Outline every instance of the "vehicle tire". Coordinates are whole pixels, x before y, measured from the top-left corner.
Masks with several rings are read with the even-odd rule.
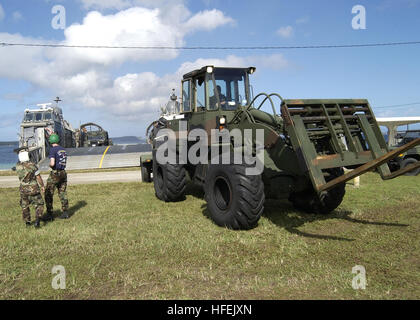
[[[155,159],[153,159],[153,164],[154,180],[153,178],[155,193],[157,198],[163,201],[168,201],[167,194],[167,190],[165,183],[164,171],[161,165],[158,165]]]
[[[185,168],[183,165],[173,164],[165,164],[166,176],[167,177],[166,182],[168,197],[169,201],[179,201],[185,199],[186,181],[187,181]]]
[[[297,210],[303,211],[309,213],[323,214],[327,214],[331,212],[337,208],[341,203],[344,197],[345,193],[345,183],[341,183],[332,189],[328,190],[325,195],[321,202],[318,196],[314,190],[307,190],[302,192],[292,193],[289,199]],[[327,182],[331,180],[344,174],[344,170],[341,168],[336,168],[327,170],[329,174],[326,178]]]
[[[141,181],[145,183],[150,183],[151,181],[151,177],[150,170],[148,170],[148,168],[144,166],[141,166]]]
[[[153,171],[154,177],[153,179],[155,191],[157,198],[163,201],[168,202],[173,202],[180,201],[185,199],[186,181],[186,171],[184,166],[176,164],[167,164],[163,165],[159,164],[154,159],[153,164]]]
[[[418,162],[418,160],[414,158],[407,158],[401,162],[401,168],[405,168],[407,166]],[[405,174],[407,176],[415,176],[419,174],[420,172],[420,168],[418,168]]]
[[[217,225],[231,229],[238,230],[242,229],[247,230],[256,226],[263,212],[265,199],[264,186],[261,175],[251,176],[245,173],[246,165],[210,165],[207,173],[205,185],[205,199],[207,203],[207,207],[211,218]]]

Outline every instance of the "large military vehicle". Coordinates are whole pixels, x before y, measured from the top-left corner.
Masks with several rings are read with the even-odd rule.
[[[19,147],[28,147],[30,155],[31,161],[37,163],[46,157],[49,151],[50,146],[48,140],[49,135],[54,132],[60,136],[60,144],[64,147],[68,148],[75,147],[75,131],[67,121],[63,117],[62,109],[58,105],[58,101],[62,101],[57,98],[55,106],[51,103],[39,104],[33,109],[25,109],[23,119],[20,126],[19,143]]]
[[[108,132],[103,129],[102,127],[97,124],[91,122],[81,125],[77,133],[77,141],[78,147],[86,147],[107,146],[112,145],[112,140],[109,139]]]
[[[384,180],[391,179],[420,167],[420,162],[391,173],[387,163],[392,158],[420,144],[420,139],[416,139],[394,150],[389,151],[368,101],[364,99],[286,100],[279,95],[262,93],[253,98],[249,76],[255,72],[255,68],[219,68],[212,65],[184,74],[181,87],[182,97],[179,111],[166,112],[148,128],[149,141],[152,145],[152,154],[141,158],[142,171],[147,172],[145,180],[149,182],[152,173],[156,197],[164,201],[179,201],[185,198],[187,173],[193,182],[204,188],[208,211],[215,224],[234,229],[247,229],[255,227],[263,211],[265,198],[288,199],[297,209],[313,213],[327,214],[340,205],[345,193],[345,182],[375,168]],[[215,164],[211,161],[226,146],[231,153],[262,160],[264,170],[259,174],[249,174],[250,162],[236,162],[229,157],[226,164]],[[159,152],[170,136],[167,129],[173,130],[176,142],[176,163],[161,161]],[[205,161],[191,162],[189,158],[183,163],[185,152],[192,152],[197,140],[205,143],[207,154],[196,148],[194,153],[204,157]],[[232,132],[245,134],[247,129],[252,132],[252,137],[238,143]],[[216,134],[227,131],[230,138],[209,139]],[[208,135],[198,138],[195,129],[203,129]],[[264,142],[260,146],[257,131],[263,132]],[[276,109],[273,99],[280,99],[280,110]],[[268,101],[271,113],[262,110]],[[343,168],[353,169],[345,174]],[[171,152],[170,147],[164,154]]]

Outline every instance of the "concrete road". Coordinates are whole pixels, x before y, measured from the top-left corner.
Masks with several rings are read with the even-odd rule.
[[[131,150],[130,148],[123,149],[123,146],[119,146],[118,153],[114,150],[117,146],[102,151],[94,148],[101,148],[103,147],[87,148],[80,148],[84,150],[74,149],[70,149],[68,154],[66,170],[69,170],[111,168],[136,167],[140,165],[140,156],[147,154],[150,152],[126,152]],[[42,171],[46,171],[49,170],[49,159],[47,158],[38,164],[38,168]],[[124,150],[126,153],[123,153]]]
[[[141,171],[116,171],[114,172],[101,172],[79,173],[68,173],[68,185],[87,184],[106,183],[121,182],[141,182]],[[19,180],[17,176],[0,176],[0,188],[10,188],[19,186]],[[48,175],[42,175],[45,185],[47,180]]]

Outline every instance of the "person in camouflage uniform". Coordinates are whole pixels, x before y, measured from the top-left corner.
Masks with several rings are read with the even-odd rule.
[[[62,205],[62,215],[58,218],[65,219],[69,218],[68,211],[69,206],[66,189],[67,187],[67,174],[65,170],[66,166],[67,156],[65,149],[58,145],[59,139],[58,135],[53,134],[49,137],[49,141],[52,146],[49,154],[51,171],[47,181],[45,196],[47,211],[46,220],[53,220],[53,197],[55,188],[59,189],[58,190],[58,194]]]
[[[16,166],[16,171],[20,181],[20,203],[22,210],[22,216],[27,226],[31,226],[30,205],[35,206],[35,211],[36,219],[34,224],[36,228],[40,228],[40,220],[43,214],[44,208],[44,202],[40,191],[45,192],[43,181],[39,171],[36,165],[29,161],[29,155],[27,149],[16,149],[19,155],[19,161]]]

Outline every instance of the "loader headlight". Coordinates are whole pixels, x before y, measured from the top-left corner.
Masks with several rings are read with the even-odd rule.
[[[219,121],[220,125],[225,125],[226,123],[226,118],[224,117],[220,117]]]
[[[214,67],[211,66],[207,67],[207,71],[206,69],[207,73],[211,73],[209,74],[213,73],[213,68]]]

